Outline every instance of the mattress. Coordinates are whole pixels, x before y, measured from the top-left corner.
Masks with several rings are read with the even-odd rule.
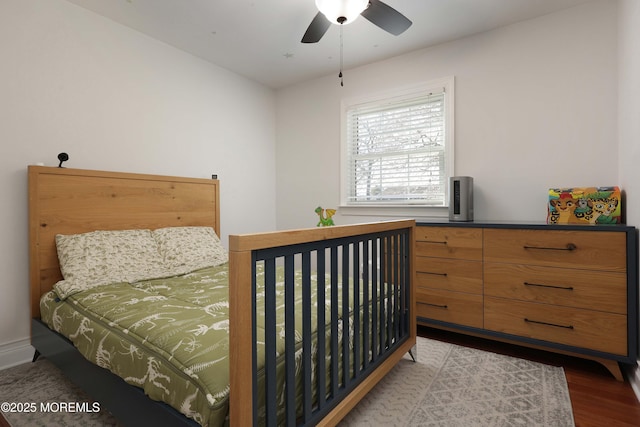
[[[185,275],[133,283],[118,283],[99,286],[73,294],[63,301],[52,291],[42,296],[41,303],[42,320],[52,329],[68,338],[87,359],[124,379],[127,383],[142,388],[151,399],[162,401],[204,426],[222,426],[227,422],[229,389],[228,288],[228,264],[192,272]],[[258,365],[260,382],[264,350],[263,341],[258,337]],[[279,303],[276,330],[284,331],[283,308]],[[300,342],[302,328],[301,313],[296,313],[296,342]],[[279,270],[276,290],[282,301],[283,287],[283,272]],[[264,294],[259,287],[256,298],[259,313],[264,301]],[[301,299],[301,280],[297,271],[296,298]],[[257,337],[265,335],[259,316]],[[278,339],[277,348],[280,355],[284,346],[284,339]],[[330,303],[325,306],[326,320],[330,319]],[[312,325],[316,325],[316,310],[312,310]],[[258,268],[257,283],[261,282],[262,268]],[[301,351],[297,351],[297,364],[301,363]],[[317,286],[311,285],[314,302]],[[252,306],[247,300],[247,310]],[[327,359],[331,355],[327,348]]]

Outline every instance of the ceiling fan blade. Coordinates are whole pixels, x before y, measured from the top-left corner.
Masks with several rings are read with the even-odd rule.
[[[394,35],[398,35],[402,33],[412,25],[411,21],[398,11],[379,0],[370,0],[369,7],[360,14],[374,24],[388,32]]]
[[[303,43],[315,43],[319,41],[323,36],[331,25],[331,24],[322,12],[318,12],[310,24],[305,33],[301,41]]]

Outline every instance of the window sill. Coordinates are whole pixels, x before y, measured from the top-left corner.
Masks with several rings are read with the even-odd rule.
[[[357,206],[351,205],[340,205],[338,211],[341,215],[350,216],[366,216],[389,217],[399,217],[419,219],[448,218],[448,207],[441,207],[410,205],[361,205]]]

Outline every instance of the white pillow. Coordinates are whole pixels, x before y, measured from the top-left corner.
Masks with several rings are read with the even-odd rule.
[[[176,274],[182,274],[200,269],[219,265],[228,262],[228,254],[212,227],[195,227],[172,227],[157,229],[152,232],[158,244],[159,250],[166,267]]]
[[[125,282],[131,283],[136,281],[169,276],[170,272],[164,265],[162,257],[158,251],[158,246],[150,230],[136,230],[96,231],[82,234],[70,235],[56,235],[56,243],[60,267],[64,280],[57,283],[54,287],[61,299],[79,291],[106,284]]]

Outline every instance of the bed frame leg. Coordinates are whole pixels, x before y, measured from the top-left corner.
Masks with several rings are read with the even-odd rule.
[[[415,345],[409,350],[409,354],[413,361],[413,362],[417,362],[417,345]]]
[[[37,360],[41,354],[36,348],[32,361],[32,363],[37,361]]]

